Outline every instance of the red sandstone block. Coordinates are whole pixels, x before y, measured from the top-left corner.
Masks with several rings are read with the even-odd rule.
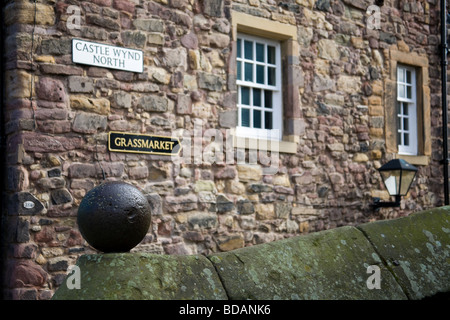
[[[111,7],[112,3],[112,0],[92,0],[90,1],[98,5],[102,6]]]
[[[66,151],[75,149],[80,148],[83,143],[82,138],[78,137],[61,137],[49,136],[38,133],[32,132],[25,132],[19,135],[23,142],[23,146],[25,151],[34,152],[51,152]]]
[[[35,286],[42,286],[46,283],[48,274],[38,265],[34,263],[30,260],[20,260],[13,262],[10,266],[11,270],[10,277],[10,286],[17,288]]]
[[[130,2],[126,0],[114,0],[113,7],[118,10],[121,10],[126,11],[132,13],[134,13],[135,8],[135,4]]]
[[[83,69],[78,67],[55,64],[42,64],[41,67],[41,71],[44,73],[48,74],[67,75],[82,75],[83,73]]]

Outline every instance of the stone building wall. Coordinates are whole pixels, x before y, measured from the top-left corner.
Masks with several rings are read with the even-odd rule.
[[[284,1],[262,0],[94,0],[90,1],[66,0],[10,0],[5,3],[6,78],[5,127],[7,137],[6,204],[4,209],[6,272],[5,297],[9,299],[48,299],[65,278],[67,268],[82,254],[95,252],[83,239],[76,225],[77,208],[84,195],[104,180],[121,180],[139,187],[152,205],[152,225],[145,239],[133,251],[167,254],[208,254],[277,240],[305,233],[381,219],[391,219],[443,204],[441,129],[438,1],[385,1],[380,7],[381,18],[380,29],[369,29],[366,11],[373,0],[288,0]],[[295,120],[289,136],[296,149],[294,153],[281,152],[275,163],[270,153],[260,151],[254,164],[248,150],[233,149],[231,161],[224,163],[206,161],[212,145],[208,129],[220,130],[224,138],[236,125],[236,86],[233,70],[235,55],[232,18],[233,11],[298,28],[295,51],[290,63],[295,71],[291,86]],[[396,155],[387,137],[393,135],[385,105],[393,93],[391,80],[393,55],[402,61],[420,59],[425,78],[423,95],[429,106],[423,120],[429,124],[416,182],[400,208],[384,208],[376,212],[370,206],[373,197],[389,198],[376,169]],[[72,38],[143,50],[144,54],[144,73],[135,73],[72,63]],[[109,131],[176,136],[186,143],[180,157],[110,152],[107,144]],[[192,154],[200,150],[201,162],[185,155],[190,145]],[[264,169],[275,164],[276,174],[265,174]],[[246,153],[246,163],[238,163],[237,158]],[[34,202],[34,208],[24,208],[24,202]]]

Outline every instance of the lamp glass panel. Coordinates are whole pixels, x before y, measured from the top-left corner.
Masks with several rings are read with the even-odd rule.
[[[399,194],[398,192],[400,181],[400,170],[395,170],[391,171],[384,171],[380,172],[385,185],[388,192],[391,196]]]
[[[402,181],[400,193],[401,196],[405,196],[407,194],[410,187],[414,179],[416,172],[412,171],[403,171],[402,177]]]

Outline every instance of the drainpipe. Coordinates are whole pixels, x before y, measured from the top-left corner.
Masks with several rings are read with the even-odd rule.
[[[443,144],[443,158],[442,162],[444,171],[444,201],[445,205],[449,205],[449,177],[448,168],[449,164],[448,151],[448,122],[447,89],[447,64],[448,66],[447,57],[448,46],[447,41],[447,17],[446,0],[441,0],[440,3],[441,37],[441,74],[442,96],[442,116],[443,124],[442,122]]]
[[[0,298],[4,298],[5,273],[6,243],[6,205],[5,201],[6,195],[5,191],[6,175],[6,145],[5,122],[5,48],[6,30],[4,22],[4,8],[6,5],[4,1],[0,5],[0,177],[3,177],[0,182],[0,261],[0,287],[1,289]]]

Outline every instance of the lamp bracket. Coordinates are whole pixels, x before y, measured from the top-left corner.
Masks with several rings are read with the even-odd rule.
[[[373,199],[373,203],[371,205],[375,210],[380,208],[383,207],[399,207],[400,205],[401,196],[399,195],[395,195],[395,201],[393,202],[381,202],[381,199],[377,197],[371,198]]]

